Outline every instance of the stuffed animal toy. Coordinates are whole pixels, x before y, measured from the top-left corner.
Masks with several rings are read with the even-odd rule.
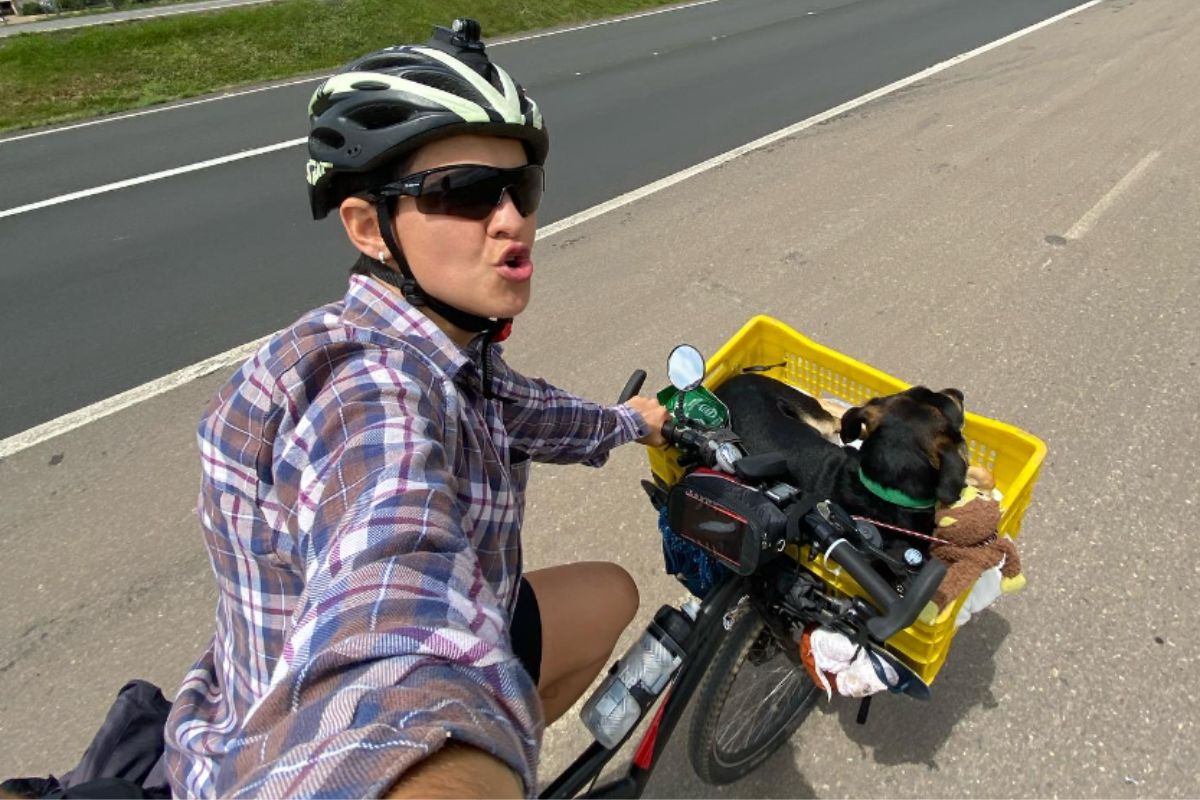
[[[998,536],[998,526],[1001,515],[999,504],[973,486],[966,486],[956,504],[938,507],[935,513],[936,527],[933,534],[947,543],[935,543],[930,549],[930,555],[946,563],[948,571],[932,600],[942,610],[970,587],[988,569],[1000,566],[1002,577],[1012,579],[1020,574],[1020,562],[1014,543],[1006,537]]]
[[[976,488],[986,497],[990,494],[993,499],[1001,499],[996,496],[994,475],[986,468],[981,466],[973,465],[968,467],[966,478],[967,485]]]

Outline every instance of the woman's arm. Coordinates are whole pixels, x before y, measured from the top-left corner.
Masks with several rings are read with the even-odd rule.
[[[556,463],[580,463],[598,467],[606,461],[610,450],[619,445],[640,440],[652,443],[663,421],[652,417],[649,424],[639,409],[627,404],[606,406],[584,399],[538,378],[524,377],[496,358],[496,374],[501,383],[501,392],[507,400],[503,405],[505,424],[514,447],[521,449],[537,461]],[[640,398],[645,409],[661,408],[656,401]]]
[[[412,375],[413,365],[392,363],[379,354],[380,363],[351,362],[337,370],[293,432],[293,443],[279,459],[277,474],[296,466],[299,488],[295,510],[306,585],[287,624],[285,644],[268,689],[250,713],[215,779],[219,796],[378,796],[405,785],[402,778],[427,759],[436,758],[431,776],[441,774],[438,763],[490,763],[471,753],[484,753],[532,788],[542,719],[535,687],[510,650],[504,607],[484,579],[480,561],[461,523],[462,509],[446,443],[446,393],[436,375]]]
[[[475,748],[451,745],[423,761],[404,775],[401,779],[385,796],[388,800],[398,800],[410,798],[431,798],[436,800],[458,798],[519,798],[523,796],[521,780],[511,768],[493,756]]]

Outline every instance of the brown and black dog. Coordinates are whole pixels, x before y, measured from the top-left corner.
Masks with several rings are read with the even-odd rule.
[[[955,388],[935,392],[920,385],[894,395],[874,398],[864,405],[847,410],[840,424],[843,444],[862,439],[861,449],[833,444],[821,434],[833,424],[833,417],[813,398],[777,380],[757,374],[742,374],[728,380],[714,392],[730,409],[731,425],[749,454],[788,452],[788,468],[798,488],[830,499],[851,513],[928,534],[934,528],[934,502],[950,504],[958,500],[965,481],[967,462],[962,427],[964,423],[963,394]]]

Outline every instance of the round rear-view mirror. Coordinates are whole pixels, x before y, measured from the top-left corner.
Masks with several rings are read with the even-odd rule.
[[[693,390],[702,383],[705,373],[705,361],[699,350],[693,346],[686,344],[680,344],[671,351],[668,360],[668,376],[672,385],[681,392]]]

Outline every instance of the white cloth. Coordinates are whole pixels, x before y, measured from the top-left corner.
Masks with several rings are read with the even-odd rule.
[[[970,593],[960,609],[955,622],[956,627],[963,625],[975,614],[985,609],[994,603],[1001,593],[1001,578],[1000,565],[984,571],[974,585]]]
[[[851,697],[863,697],[885,690],[899,682],[899,676],[886,659],[879,658],[878,662],[882,667],[888,683],[881,681],[865,648],[861,648],[844,635],[826,628],[817,628],[810,637],[811,649],[819,680],[829,699],[834,688],[824,674],[828,672],[836,676],[836,689],[840,695]]]

